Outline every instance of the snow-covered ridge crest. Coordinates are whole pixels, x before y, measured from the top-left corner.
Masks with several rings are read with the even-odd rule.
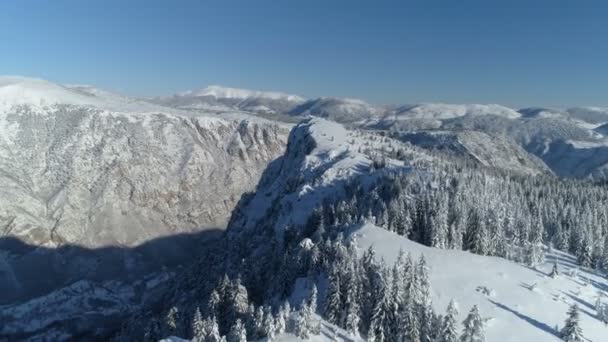
[[[513,119],[521,117],[521,114],[510,108],[495,104],[454,104],[432,103],[425,103],[412,106],[405,106],[397,109],[395,115],[407,118],[443,119],[447,119],[457,117],[468,115],[487,115],[489,114],[501,116]]]
[[[66,86],[40,79],[17,76],[0,76],[0,113],[9,111],[18,106],[28,106],[30,110],[34,110],[41,113],[50,107],[61,105],[67,105],[89,107],[115,112],[130,113],[161,113],[184,114],[176,109],[157,105],[149,102],[116,94],[89,86]]]
[[[275,100],[279,100],[296,101],[300,102],[306,100],[300,96],[279,92],[250,90],[246,89],[225,87],[217,85],[211,85],[203,89],[191,91],[191,90],[176,94],[179,96],[200,97],[208,96],[217,98],[234,99],[264,98]]]
[[[255,196],[248,203],[234,211],[229,225],[231,235],[243,229],[249,229],[259,224],[258,220],[264,219],[268,211],[272,211],[274,205],[283,208],[299,208],[295,212],[281,211],[275,226],[277,233],[282,234],[281,228],[291,225],[300,226],[304,224],[314,209],[321,205],[322,201],[329,198],[340,198],[344,191],[344,185],[351,180],[360,178],[364,184],[371,183],[374,179],[389,172],[410,170],[403,161],[387,158],[382,159],[382,170],[370,173],[378,161],[369,156],[375,151],[394,148],[405,147],[405,143],[391,139],[384,139],[364,131],[349,131],[341,124],[320,118],[313,117],[302,122],[293,128],[289,136],[287,148],[283,156],[272,164],[265,172],[257,188]],[[421,154],[420,158],[428,158]]]

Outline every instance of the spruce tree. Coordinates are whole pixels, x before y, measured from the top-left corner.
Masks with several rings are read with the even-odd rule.
[[[247,335],[245,327],[240,319],[237,319],[231,328],[229,333],[227,337],[227,342],[247,342]]]
[[[553,265],[551,273],[548,275],[552,278],[556,278],[559,274],[558,267],[557,268],[557,263],[556,261]]]
[[[165,318],[165,323],[168,329],[168,334],[171,335],[175,335],[181,333],[181,332],[176,331],[178,330],[179,312],[177,308],[178,307],[172,306],[174,307],[171,307],[167,314]]]
[[[340,278],[338,270],[336,266],[334,266],[328,278],[329,282],[327,292],[325,303],[324,317],[326,318],[328,322],[339,325],[342,314],[341,290],[340,285]]]
[[[299,311],[297,317],[295,321],[294,332],[298,337],[302,339],[306,339],[310,338],[311,333],[310,328],[310,322],[313,318],[312,317],[312,313],[309,305],[305,302],[303,302]]]
[[[206,334],[205,329],[206,328],[199,308],[197,308],[194,315],[192,322],[193,342],[203,342]]]
[[[460,342],[484,342],[485,340],[483,322],[479,312],[478,308],[475,304],[471,310],[466,318],[463,322],[464,327],[463,332],[460,338]]]
[[[582,342],[584,341],[581,328],[579,324],[580,320],[578,307],[575,303],[568,309],[568,316],[565,322],[565,325],[560,332],[560,336],[563,341],[570,342]]]
[[[457,321],[456,321],[458,313],[455,303],[452,299],[448,306],[446,314],[444,318],[440,336],[440,342],[458,342],[458,332]]]
[[[264,311],[264,321],[263,325],[264,335],[267,337],[268,341],[272,341],[274,339],[275,335],[276,328],[275,327],[275,320],[270,308],[271,307],[266,307]]]

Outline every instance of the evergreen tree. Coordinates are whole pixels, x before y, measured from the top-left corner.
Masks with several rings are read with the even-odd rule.
[[[317,312],[318,292],[316,284],[313,284],[311,291],[310,300],[310,308],[313,313],[315,313]]]
[[[193,340],[195,342],[221,342],[222,338],[219,331],[219,327],[216,319],[213,315],[213,317],[209,317],[204,320],[202,324],[202,328],[195,332]]]
[[[272,314],[270,307],[266,307],[264,311],[265,311],[264,321],[263,325],[264,335],[267,337],[268,341],[272,341],[274,339],[276,330],[274,317]]]
[[[200,311],[199,308],[197,308],[194,315],[192,322],[193,342],[203,342],[205,337],[206,333],[205,329],[206,327],[204,322]]]
[[[475,304],[471,310],[466,318],[463,322],[464,327],[463,332],[460,338],[461,342],[485,342],[483,322],[479,312],[478,308]]]
[[[264,327],[265,319],[264,309],[261,305],[256,309],[254,323],[255,323],[254,328],[255,334],[253,335],[257,337],[261,337],[265,336],[265,325]]]
[[[295,320],[294,332],[298,337],[302,339],[306,339],[310,338],[311,333],[310,328],[311,324],[311,320],[313,319],[311,310],[309,305],[305,302],[303,302]]]
[[[206,315],[217,315],[221,303],[221,299],[220,295],[216,289],[215,289],[211,292],[207,305]]]
[[[179,311],[178,311],[177,307],[173,306],[174,307],[171,307],[167,314],[165,318],[165,323],[168,329],[168,334],[171,335],[177,335],[182,332],[178,332]]]
[[[328,322],[339,325],[342,314],[341,290],[340,285],[340,280],[339,271],[335,265],[328,277],[328,282],[329,280],[325,304],[324,316]]]
[[[592,248],[588,240],[584,240],[581,245],[579,254],[578,255],[578,261],[581,266],[586,267],[591,267],[592,263]]]
[[[237,319],[231,329],[227,337],[227,342],[247,342],[247,333],[245,327],[242,323],[240,319]]]
[[[580,320],[578,306],[575,304],[573,304],[568,311],[568,316],[565,322],[565,325],[560,332],[560,336],[564,341],[569,342],[582,342],[584,341],[581,329],[579,323]]]
[[[557,262],[554,262],[551,273],[548,275],[552,278],[556,278],[559,274],[558,268],[557,266]]]
[[[439,342],[458,342],[458,332],[457,321],[456,321],[458,313],[456,306],[453,300],[451,300],[448,306],[441,330],[441,338]]]

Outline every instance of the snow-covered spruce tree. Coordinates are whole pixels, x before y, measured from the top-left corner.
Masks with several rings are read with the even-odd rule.
[[[227,342],[247,342],[247,333],[245,327],[242,322],[241,319],[237,319],[234,324],[231,328],[229,333],[227,336]]]
[[[295,335],[302,339],[308,339],[312,333],[310,328],[311,326],[311,320],[313,319],[313,315],[310,309],[309,305],[306,301],[301,304],[300,310],[299,308],[294,324],[294,331]]]
[[[223,339],[219,332],[219,328],[217,320],[214,316],[212,317],[208,317],[204,320],[202,326],[204,327],[201,329],[199,334],[194,336],[193,341],[198,342],[221,342]]]
[[[255,312],[254,327],[254,333],[251,335],[260,338],[265,336],[265,330],[264,321],[265,315],[263,306],[258,306]]]
[[[205,330],[207,327],[204,322],[199,308],[196,308],[195,313],[192,320],[192,324],[193,342],[203,342],[205,337],[207,333]]]
[[[181,329],[178,329],[178,325],[180,321],[179,318],[179,310],[174,306],[172,307],[171,307],[165,318],[166,334],[169,335],[181,335],[182,333]]]
[[[360,268],[362,272],[361,285],[361,310],[360,330],[364,335],[368,335],[369,330],[372,317],[373,308],[375,307],[375,299],[374,290],[378,286],[372,282],[377,281],[377,275],[380,271],[380,267],[377,262],[373,245],[367,250],[365,251],[360,261]]]
[[[373,336],[377,342],[385,342],[391,331],[387,331],[387,313],[389,297],[388,299],[387,276],[388,272],[382,263],[381,263],[377,273],[373,274],[370,282],[372,286],[372,303],[369,327],[369,334]]]
[[[276,330],[275,321],[275,319],[270,308],[271,307],[266,306],[264,309],[264,317],[263,328],[264,334],[268,340],[268,341],[272,341],[274,339]]]
[[[578,242],[581,244],[579,250],[578,257],[578,261],[581,266],[586,267],[591,267],[592,265],[592,247],[590,242],[588,238],[584,238],[581,242]]]
[[[340,277],[338,269],[335,266],[332,271],[328,276],[328,285],[325,303],[324,317],[331,323],[336,324],[340,324],[340,319],[342,316],[342,309],[340,281]]]
[[[221,298],[220,295],[216,289],[214,289],[211,293],[208,300],[206,309],[205,311],[207,315],[212,315],[214,316],[218,314],[218,310],[221,302]]]
[[[347,260],[347,264],[344,268],[344,276],[341,287],[343,299],[343,328],[352,334],[356,335],[359,329],[360,317],[360,305],[361,301],[360,284],[361,275],[358,269],[358,264],[356,258],[351,257]],[[354,244],[349,245],[349,255],[356,255],[356,252]]]
[[[291,326],[291,307],[288,301],[285,301],[281,307],[280,307],[277,319],[276,328],[277,326],[277,333],[281,334],[282,333],[286,332]]]
[[[608,234],[606,234],[603,245],[603,251],[600,263],[600,267],[608,276]]]
[[[477,306],[475,305],[471,310],[468,315],[463,322],[464,327],[463,332],[460,338],[461,342],[485,342],[485,334],[483,325],[483,321],[481,317]]]
[[[458,333],[457,318],[458,312],[454,301],[451,300],[448,306],[446,314],[443,320],[443,324],[441,330],[440,339],[438,342],[458,342]]]
[[[554,262],[552,269],[552,270],[549,275],[552,278],[556,278],[559,274],[557,263],[558,262]]]
[[[573,304],[568,311],[568,316],[565,322],[564,326],[560,332],[560,336],[563,341],[570,342],[583,342],[584,340],[580,326],[579,310],[577,305]]]
[[[419,289],[416,294],[420,297],[416,299],[416,303],[419,317],[420,327],[420,337],[422,342],[431,342],[432,338],[432,331],[433,315],[430,290],[430,283],[428,275],[428,269],[424,255],[421,255],[417,265],[417,274],[418,282],[417,282]]]

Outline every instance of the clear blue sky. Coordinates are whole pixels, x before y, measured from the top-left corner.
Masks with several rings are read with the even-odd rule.
[[[134,95],[157,95],[198,88],[211,84],[288,92],[310,97],[323,96],[359,97],[375,103],[454,102],[498,103],[516,106],[539,105],[608,105],[608,2],[550,0],[512,1],[386,1],[326,0],[288,1],[245,0],[241,1],[119,0],[7,0],[0,2],[0,74],[35,76],[63,83],[89,84]]]

